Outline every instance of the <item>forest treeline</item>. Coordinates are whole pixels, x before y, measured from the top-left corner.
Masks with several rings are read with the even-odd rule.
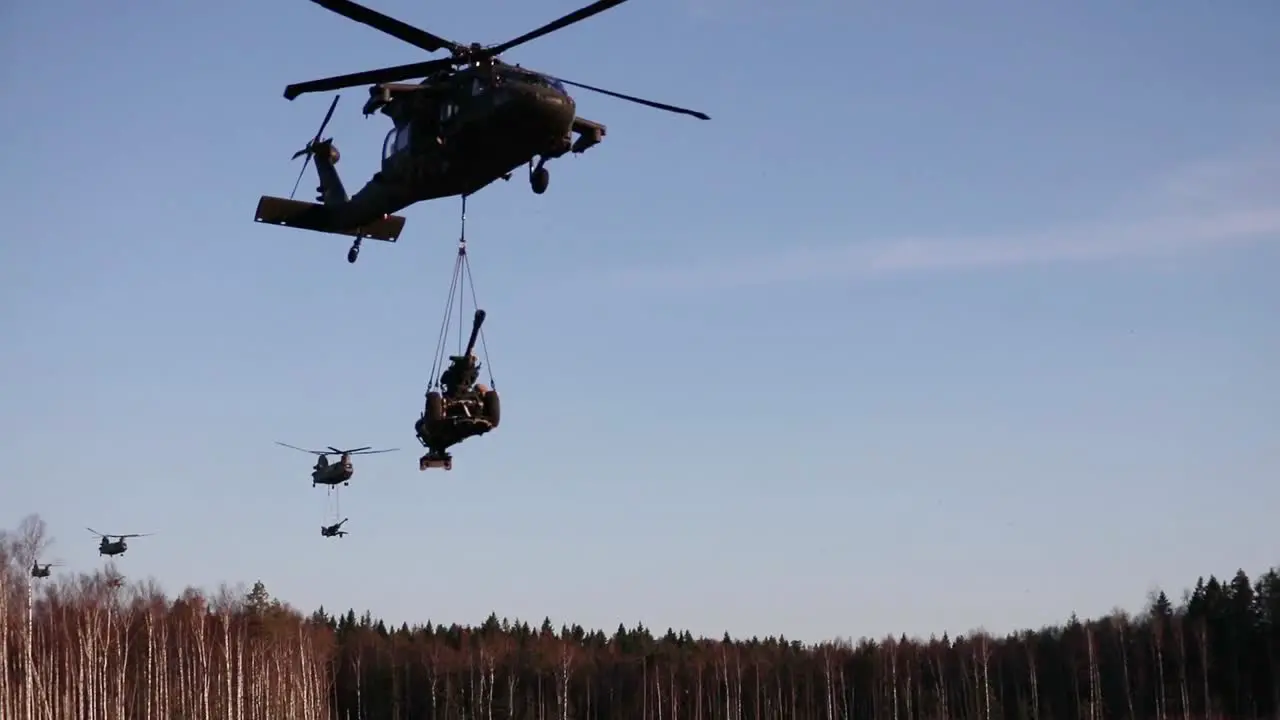
[[[1226,581],[1203,577],[1176,605],[1161,591],[1133,618],[1122,612],[1087,621],[1071,616],[1063,625],[996,637],[982,632],[924,640],[901,637],[807,645],[781,637],[698,639],[686,631],[618,627],[614,632],[490,618],[475,626],[432,624],[391,627],[367,613],[302,613],[270,597],[261,581],[248,592],[189,590],[167,599],[152,582],[127,583],[108,565],[104,571],[32,580],[29,564],[45,547],[43,523],[33,515],[0,542],[0,718],[119,720],[149,718],[385,720],[756,720],[945,719],[1276,718],[1280,713],[1280,576],[1274,568],[1251,581],[1242,569]]]

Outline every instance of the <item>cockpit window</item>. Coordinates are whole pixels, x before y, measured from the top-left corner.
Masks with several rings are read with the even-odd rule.
[[[557,79],[544,76],[533,73],[517,71],[508,71],[507,75],[513,80],[538,86],[549,87],[563,93],[566,92],[564,85]]]
[[[383,158],[386,159],[398,152],[405,149],[409,146],[410,138],[411,134],[410,125],[393,128],[389,131],[384,141],[383,154]]]

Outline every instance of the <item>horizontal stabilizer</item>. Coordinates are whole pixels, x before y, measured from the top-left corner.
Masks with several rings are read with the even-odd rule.
[[[339,229],[326,225],[323,221],[325,206],[316,203],[268,196],[261,196],[255,214],[256,222],[349,236],[393,242],[397,240],[403,229],[406,220],[403,216],[390,215],[361,227],[349,229]]]

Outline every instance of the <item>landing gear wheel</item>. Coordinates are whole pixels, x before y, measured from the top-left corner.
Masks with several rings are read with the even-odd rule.
[[[549,186],[550,177],[547,168],[543,167],[538,167],[531,172],[530,177],[530,181],[531,187],[534,193],[539,195],[545,193]]]

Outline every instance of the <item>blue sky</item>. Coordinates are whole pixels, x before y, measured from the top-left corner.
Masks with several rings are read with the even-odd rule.
[[[472,199],[467,234],[505,418],[499,431],[459,447],[453,472],[418,472],[412,426],[420,409],[457,238],[456,200],[411,207],[401,243],[369,245],[356,266],[345,264],[343,239],[251,223],[259,194],[287,195],[298,169],[288,158],[315,130],[330,97],[280,98],[286,83],[421,59],[415,49],[304,2],[15,4],[0,10],[3,259],[0,277],[0,447],[6,460],[0,523],[39,511],[58,538],[51,554],[79,571],[100,565],[87,525],[111,532],[153,532],[118,563],[127,576],[155,576],[168,590],[257,580],[298,607],[368,608],[392,621],[477,621],[489,613],[613,628],[620,622],[806,639],[1027,626],[1140,605],[1155,586],[1178,592],[1199,575],[1274,564],[1280,463],[1280,289],[1280,68],[1273,39],[1280,8],[1260,0],[1221,6],[1181,0],[1152,4],[876,3],[638,0],[513,52],[505,59],[567,78],[708,111],[706,123],[581,92],[578,111],[609,126],[603,145],[551,165],[551,191],[535,197],[521,177]],[[575,8],[575,2],[433,4],[383,0],[375,8],[458,41],[496,43]],[[309,459],[274,442],[401,447],[361,461],[340,502],[351,536],[322,541],[326,494],[308,484]],[[387,120],[359,116],[364,89],[348,90],[331,125],[350,189],[375,170]]]

